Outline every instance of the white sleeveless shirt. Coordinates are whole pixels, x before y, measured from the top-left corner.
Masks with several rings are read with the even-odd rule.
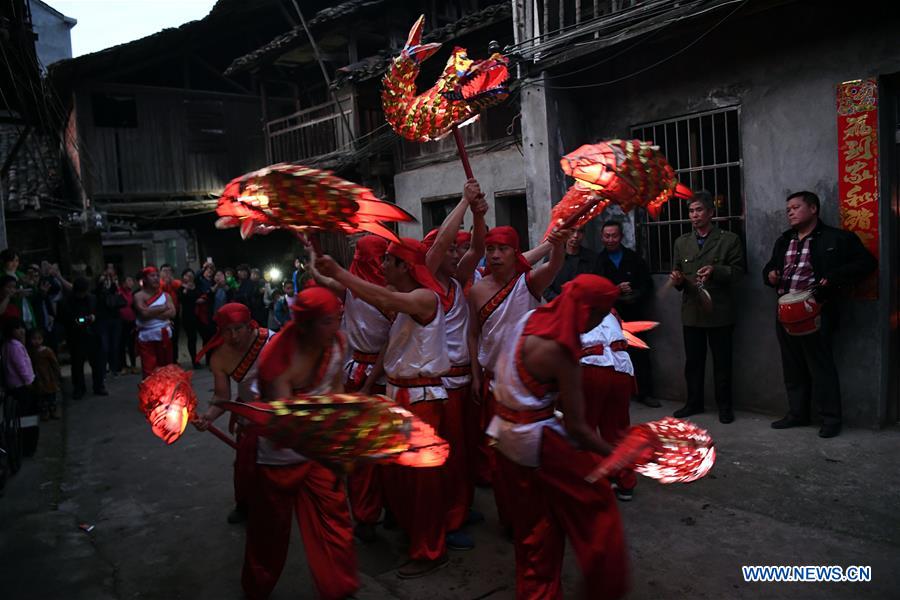
[[[135,323],[138,330],[138,340],[142,342],[157,342],[163,340],[163,331],[167,332],[168,337],[172,337],[172,331],[169,319],[160,319],[156,318],[150,319],[144,319],[137,316]],[[163,291],[152,303],[148,305],[148,308],[159,308],[165,306],[167,299],[167,294]]]
[[[437,303],[436,314],[430,323],[423,326],[406,313],[398,313],[391,327],[388,344],[384,359],[384,369],[388,378],[397,379],[413,379],[423,377],[440,377],[450,370],[450,362],[447,351],[445,315],[437,294]],[[410,403],[427,400],[446,399],[448,394],[443,385],[408,387]],[[398,387],[393,385],[388,380],[387,395],[392,398],[396,397]]]
[[[510,334],[524,314],[540,305],[541,301],[534,296],[529,289],[527,273],[523,273],[500,290],[482,306],[477,316],[481,323],[481,332],[478,351],[478,362],[485,369],[493,372],[497,367],[498,360],[507,353]]]
[[[634,371],[631,359],[627,352],[623,350],[613,350],[611,346],[613,342],[624,342],[624,335],[620,324],[616,316],[609,313],[598,326],[586,333],[581,334],[582,347],[587,348],[603,344],[603,354],[590,354],[582,357],[579,362],[584,365],[604,367],[612,367],[617,371],[634,376]]]
[[[368,354],[378,354],[387,342],[392,323],[390,319],[376,307],[356,297],[350,290],[346,290],[341,328],[345,333],[350,350]],[[355,370],[357,363],[351,356],[344,366],[345,372],[349,375]],[[373,364],[367,364],[365,370],[366,377],[372,372]],[[383,379],[377,383],[384,384]]]
[[[451,367],[471,367],[468,345],[468,332],[470,313],[468,303],[464,295],[464,288],[455,278],[451,278],[450,282],[453,295],[453,303],[445,318],[446,330],[447,353]],[[445,389],[454,389],[466,386],[471,382],[471,372],[463,375],[449,376],[442,378]]]
[[[314,382],[308,389],[302,390],[305,395],[320,395],[330,393],[332,384],[336,375],[342,368],[345,362],[345,348],[339,339],[336,337],[327,356],[323,356],[323,360],[328,361],[324,366],[320,363],[316,365],[316,372],[312,376]],[[260,436],[258,441],[257,454],[257,463],[264,465],[289,465],[301,463],[308,460],[305,456],[290,449],[282,448],[267,438]]]
[[[539,397],[523,382],[518,363],[521,351],[520,342],[523,330],[528,319],[534,311],[528,311],[513,328],[506,344],[507,351],[497,365],[493,385],[494,396],[497,402],[509,409],[520,411],[534,411],[552,406],[557,401],[558,391],[550,391]],[[524,424],[512,423],[495,414],[488,427],[486,433],[497,441],[496,448],[512,461],[525,466],[536,467],[540,465],[541,438],[544,427],[550,427],[562,435],[568,437],[561,420],[554,416],[537,422]]]

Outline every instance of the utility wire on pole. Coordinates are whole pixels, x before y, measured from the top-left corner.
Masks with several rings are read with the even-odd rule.
[[[349,137],[355,141],[355,137],[348,118],[343,109],[342,104],[335,91],[331,86],[331,82],[317,45],[309,29],[305,19],[296,0],[291,1],[309,41],[320,68],[328,90],[337,105]]]

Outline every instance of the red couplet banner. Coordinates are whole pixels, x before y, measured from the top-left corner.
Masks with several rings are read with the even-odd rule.
[[[878,142],[877,83],[874,78],[841,83],[837,86],[838,160],[838,187],[840,202],[839,208],[842,227],[857,234],[868,250],[878,258],[879,227]],[[876,272],[859,285],[856,296],[867,299],[878,299],[878,280]]]

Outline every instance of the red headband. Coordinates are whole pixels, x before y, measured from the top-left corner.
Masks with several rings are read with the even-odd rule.
[[[141,276],[145,278],[148,274],[159,273],[158,268],[152,265],[148,265],[143,269],[141,271]]]
[[[206,354],[223,345],[225,341],[220,330],[225,327],[236,324],[246,324],[258,329],[258,325],[252,318],[249,308],[243,304],[232,302],[224,305],[217,310],[213,318],[219,330],[203,347],[196,355],[194,360],[195,364],[199,364],[200,359]]]
[[[369,235],[358,239],[353,259],[349,269],[352,274],[366,281],[377,285],[384,286],[385,282],[383,268],[383,257],[387,249],[388,243],[385,239],[374,235]]]
[[[531,270],[531,266],[520,251],[520,240],[517,232],[512,226],[499,226],[490,229],[485,238],[485,245],[502,245],[512,247],[515,251],[515,273],[520,274],[525,273]],[[485,274],[490,274],[490,264],[485,269]]]
[[[464,231],[459,231],[456,236],[456,245],[459,247],[467,243],[470,243],[472,237],[471,233]]]
[[[413,238],[400,238],[400,243],[393,242],[388,246],[387,253],[404,261],[409,268],[409,273],[413,280],[423,287],[430,289],[438,294],[442,305],[445,311],[449,310],[452,305],[450,297],[446,294],[425,263],[426,250],[423,244]]]
[[[620,292],[619,288],[606,278],[595,275],[582,274],[563,285],[561,294],[545,305],[538,307],[529,319],[523,331],[523,335],[532,335],[553,340],[563,346],[573,359],[577,362],[581,351],[580,335],[587,326],[591,310],[598,309],[610,310],[618,297]]]
[[[421,242],[424,247],[427,251],[431,249],[437,239],[438,229],[433,229],[427,233]]]
[[[317,286],[304,289],[297,295],[291,308],[292,316],[292,321],[285,325],[271,341],[267,344],[259,358],[259,378],[261,382],[270,382],[284,372],[288,368],[297,348],[298,341],[296,331],[297,325],[332,315],[339,314],[342,308],[342,303],[332,292],[322,286]]]

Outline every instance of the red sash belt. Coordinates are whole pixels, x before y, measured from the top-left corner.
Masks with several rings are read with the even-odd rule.
[[[506,421],[517,424],[529,424],[549,419],[554,417],[555,410],[552,405],[541,409],[531,410],[514,410],[509,408],[498,402],[495,406],[495,414]]]
[[[405,378],[399,378],[387,377],[387,382],[396,387],[406,388],[421,387],[429,387],[433,386],[438,387],[443,386],[441,377],[427,377]]]
[[[376,364],[379,353],[366,353],[359,351],[354,350],[352,353],[351,358],[355,361],[359,363],[368,364]]]
[[[460,365],[452,366],[448,372],[443,377],[457,377],[469,375],[471,374],[471,364],[464,364]]]
[[[604,344],[597,344],[589,346],[583,348],[581,354],[582,357],[596,355],[603,355],[605,347]],[[627,341],[623,340],[618,340],[609,344],[609,348],[614,351],[625,351],[628,347]]]

